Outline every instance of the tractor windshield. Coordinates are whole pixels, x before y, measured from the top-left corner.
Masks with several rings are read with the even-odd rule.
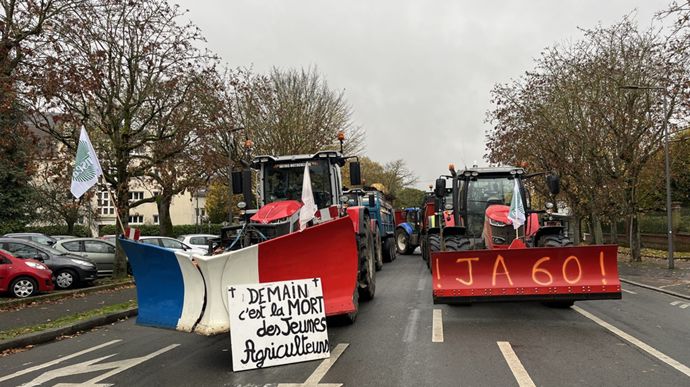
[[[467,188],[467,223],[466,225],[468,234],[478,236],[482,233],[486,208],[490,205],[497,204],[510,205],[513,193],[514,185],[514,180],[506,177],[501,177],[481,178],[474,180],[469,180]]]
[[[301,201],[304,170],[305,162],[293,162],[287,163],[268,165],[264,165],[264,199],[265,203],[287,200],[294,200]],[[332,198],[329,169],[329,165],[327,160],[313,160],[309,162],[309,167],[312,190],[315,202],[318,208],[324,208],[332,205]]]

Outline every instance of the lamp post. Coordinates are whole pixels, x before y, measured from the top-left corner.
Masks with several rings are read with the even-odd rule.
[[[665,165],[666,202],[667,216],[667,227],[668,249],[668,253],[667,257],[668,261],[668,269],[674,269],[674,247],[673,242],[671,196],[670,158],[669,155],[669,135],[667,123],[668,108],[667,106],[666,89],[662,87],[631,85],[627,86],[621,86],[620,89],[629,90],[646,90],[663,91],[663,121],[664,143]]]

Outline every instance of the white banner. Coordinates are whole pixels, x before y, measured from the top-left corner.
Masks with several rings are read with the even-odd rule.
[[[326,358],[330,356],[329,344],[321,283],[319,278],[244,285],[235,285],[228,287],[228,305],[232,348],[233,370],[238,371]]]
[[[84,127],[82,127],[80,135],[75,164],[72,177],[71,188],[72,194],[78,199],[89,189],[96,184],[100,175],[102,175],[102,170],[96,154]]]

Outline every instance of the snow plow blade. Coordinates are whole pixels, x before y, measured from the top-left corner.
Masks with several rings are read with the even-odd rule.
[[[499,250],[475,250],[432,253],[433,294],[434,304],[515,301],[570,301],[600,299],[621,299],[621,289],[617,266],[617,245],[597,245],[578,247],[503,249]]]
[[[153,246],[126,241],[123,245],[130,260],[137,285],[140,313],[137,323],[209,335],[226,332],[230,330],[227,300],[228,287],[238,284],[247,284],[313,278],[321,278],[326,316],[345,314],[356,310],[353,298],[356,291],[358,259],[354,230],[350,218],[340,218],[238,250],[212,256],[193,256],[197,265],[180,260],[174,260],[175,253]],[[142,316],[142,311],[160,311],[165,309],[170,311],[164,322],[152,316]],[[193,324],[180,323],[174,319],[188,321],[194,320]],[[166,265],[164,272],[161,265]],[[201,282],[196,281],[197,275]]]

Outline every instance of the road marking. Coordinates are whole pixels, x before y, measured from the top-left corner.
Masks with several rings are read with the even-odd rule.
[[[573,306],[572,309],[593,321],[620,337],[641,349],[689,377],[690,377],[690,368],[665,354],[657,350],[638,339],[628,334],[577,306]]]
[[[136,366],[161,354],[171,350],[179,346],[179,344],[173,344],[145,356],[106,363],[99,362],[117,355],[113,354],[56,369],[45,372],[31,381],[21,386],[39,386],[55,379],[68,376],[93,373],[100,371],[111,370],[82,383],[62,384],[56,384],[55,387],[78,386],[90,387],[97,386],[110,386],[113,384],[97,384],[101,381],[128,369]]]
[[[289,383],[282,383],[278,384],[278,387],[290,387],[309,386],[332,387],[339,387],[343,385],[339,383],[333,384],[318,384],[321,380],[350,344],[347,343],[340,343],[331,352],[329,358],[323,360],[316,369],[305,382],[301,384]]]
[[[621,289],[622,291],[630,294],[637,294],[636,292],[632,291],[622,288]]]
[[[443,332],[442,311],[441,309],[434,309],[433,312],[432,335],[432,342],[443,342],[444,340]]]
[[[52,366],[59,363],[81,355],[86,353],[91,352],[116,343],[122,341],[121,339],[116,339],[97,346],[83,350],[67,356],[62,357],[46,363],[22,370],[12,374],[6,376],[0,377],[0,382],[1,382],[35,371]]]
[[[688,308],[690,305],[690,304],[682,304],[684,305],[680,305],[679,308],[684,309]]]
[[[670,305],[675,306],[681,303],[681,301],[674,301],[670,303]]]
[[[409,343],[412,342],[416,339],[416,329],[420,314],[420,310],[415,308],[411,312],[403,334],[403,342]]]
[[[501,351],[513,374],[520,387],[536,387],[536,386],[524,367],[515,353],[512,348],[509,342],[497,342],[498,346]]]

